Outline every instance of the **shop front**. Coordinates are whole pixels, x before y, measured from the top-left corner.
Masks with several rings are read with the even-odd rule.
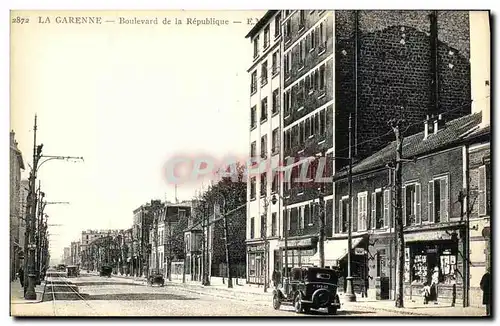
[[[299,267],[309,265],[313,265],[313,258],[317,251],[317,237],[309,237],[311,238],[300,239],[296,239],[288,240],[286,248],[283,241],[278,241],[278,248],[280,249],[274,251],[274,268],[278,267],[283,273],[286,265],[286,261],[288,261],[288,268]]]
[[[254,284],[264,284],[265,267],[264,265],[266,261],[265,258],[265,247],[263,243],[259,244],[253,244],[247,246],[247,283]]]
[[[405,295],[410,297],[411,300],[419,300],[422,296],[422,289],[425,284],[436,284],[432,291],[432,295],[431,300],[441,302],[460,301],[462,297],[462,270],[463,265],[459,246],[459,242],[455,239],[446,239],[448,240],[412,241],[407,241],[405,247],[405,270],[404,274],[405,290]]]

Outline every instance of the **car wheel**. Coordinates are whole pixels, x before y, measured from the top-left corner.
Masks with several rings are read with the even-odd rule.
[[[279,297],[278,293],[274,293],[273,298],[273,307],[276,311],[277,310],[279,309],[281,305],[281,301]]]
[[[303,309],[304,313],[310,313],[311,309],[310,307],[306,306],[304,306]]]
[[[328,314],[332,315],[336,315],[337,313],[337,307],[331,306],[329,306],[328,309]]]
[[[303,309],[302,306],[301,294],[300,293],[296,295],[294,302],[294,308],[296,313],[301,313]]]

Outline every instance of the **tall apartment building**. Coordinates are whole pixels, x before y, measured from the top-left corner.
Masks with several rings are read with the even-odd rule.
[[[253,60],[248,70],[250,77],[250,137],[249,156],[256,160],[268,160],[279,161],[282,148],[280,139],[281,129],[281,88],[282,84],[281,71],[281,12],[272,10],[264,15],[246,36],[253,42]],[[273,258],[273,249],[270,255],[266,255],[264,236],[266,232],[270,248],[276,247],[278,238],[279,212],[281,201],[278,195],[278,201],[275,206],[269,203],[273,193],[279,193],[279,179],[273,177],[272,171],[264,171],[259,175],[249,175],[247,182],[247,237],[247,281],[251,283],[264,284],[265,261]]]
[[[387,120],[399,116],[406,120],[408,135],[418,131],[427,115],[445,114],[448,120],[471,113],[471,95],[469,11],[366,11],[284,10],[279,12],[269,11],[248,34],[254,46],[254,59],[249,71],[251,79],[250,113],[251,111],[250,153],[262,152],[262,143],[269,144],[262,138],[272,127],[260,123],[262,100],[270,92],[258,82],[270,52],[263,49],[266,31],[276,26],[276,17],[280,17],[281,31],[280,45],[272,44],[281,50],[279,76],[282,108],[279,112],[280,161],[289,166],[293,162],[291,182],[283,181],[279,191],[286,200],[277,206],[286,210],[269,205],[269,214],[276,213],[279,224],[277,235],[281,240],[284,226],[289,237],[288,250],[288,264],[292,267],[317,261],[318,219],[318,192],[315,183],[293,182],[303,167],[296,159],[303,157],[327,156],[328,165],[322,176],[329,177],[346,165],[349,152],[348,125],[351,116],[352,134],[352,154],[355,161],[365,158],[395,139]],[[251,253],[248,259],[248,278],[251,283],[253,275],[260,276],[254,267],[262,263],[258,253],[266,251],[252,247],[252,243],[262,243],[261,224],[264,200],[259,198],[257,189],[266,188],[264,199],[269,197],[269,170],[266,174],[249,180],[248,231],[248,251],[257,253],[254,265]],[[326,237],[333,237],[336,206],[333,202],[334,191],[331,183],[325,185],[324,193],[326,216]],[[284,266],[283,243],[280,239],[270,251],[268,273],[277,265]],[[316,176],[316,167],[310,163],[305,177],[312,179]],[[262,283],[262,278],[255,277],[255,283]],[[266,218],[270,225],[273,218]]]

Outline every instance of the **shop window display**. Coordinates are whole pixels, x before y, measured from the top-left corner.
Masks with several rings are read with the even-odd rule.
[[[437,266],[439,272],[439,276],[438,280],[440,284],[452,285],[456,281],[457,265],[456,267],[457,259],[456,244],[455,247],[444,244],[436,244],[434,245],[415,245],[410,248],[406,248],[405,257],[405,282],[410,282],[413,284],[423,284],[432,281],[432,275]]]

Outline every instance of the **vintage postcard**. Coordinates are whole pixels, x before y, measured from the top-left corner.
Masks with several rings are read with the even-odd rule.
[[[110,10],[38,11],[14,10],[10,12],[10,312],[12,316],[132,316],[241,316],[320,317],[491,316],[491,199],[490,52],[490,11],[436,10],[282,10],[203,11],[199,10],[141,11]]]

